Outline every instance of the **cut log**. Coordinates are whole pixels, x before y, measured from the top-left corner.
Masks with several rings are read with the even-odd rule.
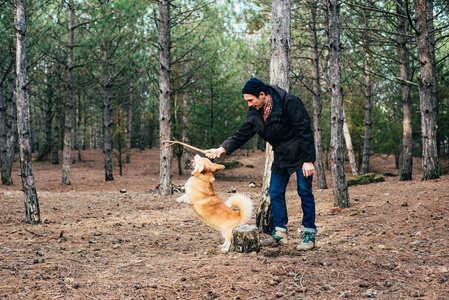
[[[253,251],[260,252],[259,232],[259,228],[253,225],[243,224],[242,225],[236,226],[233,230],[233,234],[232,241],[230,249],[232,249],[237,252],[244,253],[248,253]]]

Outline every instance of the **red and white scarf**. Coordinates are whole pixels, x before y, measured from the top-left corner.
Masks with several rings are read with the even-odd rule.
[[[271,95],[272,94],[267,93],[267,99],[264,107],[262,116],[265,122],[270,114],[273,108],[273,99]]]

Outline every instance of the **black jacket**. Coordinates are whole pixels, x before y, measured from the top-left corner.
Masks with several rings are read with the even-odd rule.
[[[273,146],[274,158],[272,169],[273,173],[284,172],[291,174],[299,170],[302,166],[304,162],[315,162],[315,155],[314,136],[310,126],[311,120],[301,100],[297,97],[274,85],[269,85],[269,92],[273,98],[273,110],[264,123],[261,113],[253,107],[249,108],[246,119],[238,132],[223,142],[221,146],[225,149],[227,154],[230,154],[244,144],[257,133],[262,138]]]

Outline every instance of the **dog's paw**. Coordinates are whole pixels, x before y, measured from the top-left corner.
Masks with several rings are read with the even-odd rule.
[[[187,196],[188,195],[184,195],[180,197],[176,200],[178,203],[182,203],[184,202],[190,204],[190,202]]]
[[[224,252],[228,252],[230,247],[231,246],[229,246],[221,248],[221,251]]]
[[[218,247],[220,247],[222,252],[228,252],[230,248],[231,244],[231,242],[225,241],[226,242]]]

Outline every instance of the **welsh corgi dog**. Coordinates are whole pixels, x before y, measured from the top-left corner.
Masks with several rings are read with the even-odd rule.
[[[215,179],[214,174],[224,169],[225,166],[213,163],[208,159],[196,155],[194,159],[195,163],[195,168],[192,174],[193,176],[189,179],[185,185],[185,194],[176,200],[180,203],[184,202],[191,205],[196,214],[207,224],[221,231],[225,241],[220,247],[223,252],[229,251],[231,244],[233,228],[239,225],[247,223],[251,217],[253,209],[253,205],[250,198],[242,194],[236,194],[230,197],[226,203],[219,198],[215,192],[213,185]],[[240,210],[237,212],[230,208],[236,206]]]

